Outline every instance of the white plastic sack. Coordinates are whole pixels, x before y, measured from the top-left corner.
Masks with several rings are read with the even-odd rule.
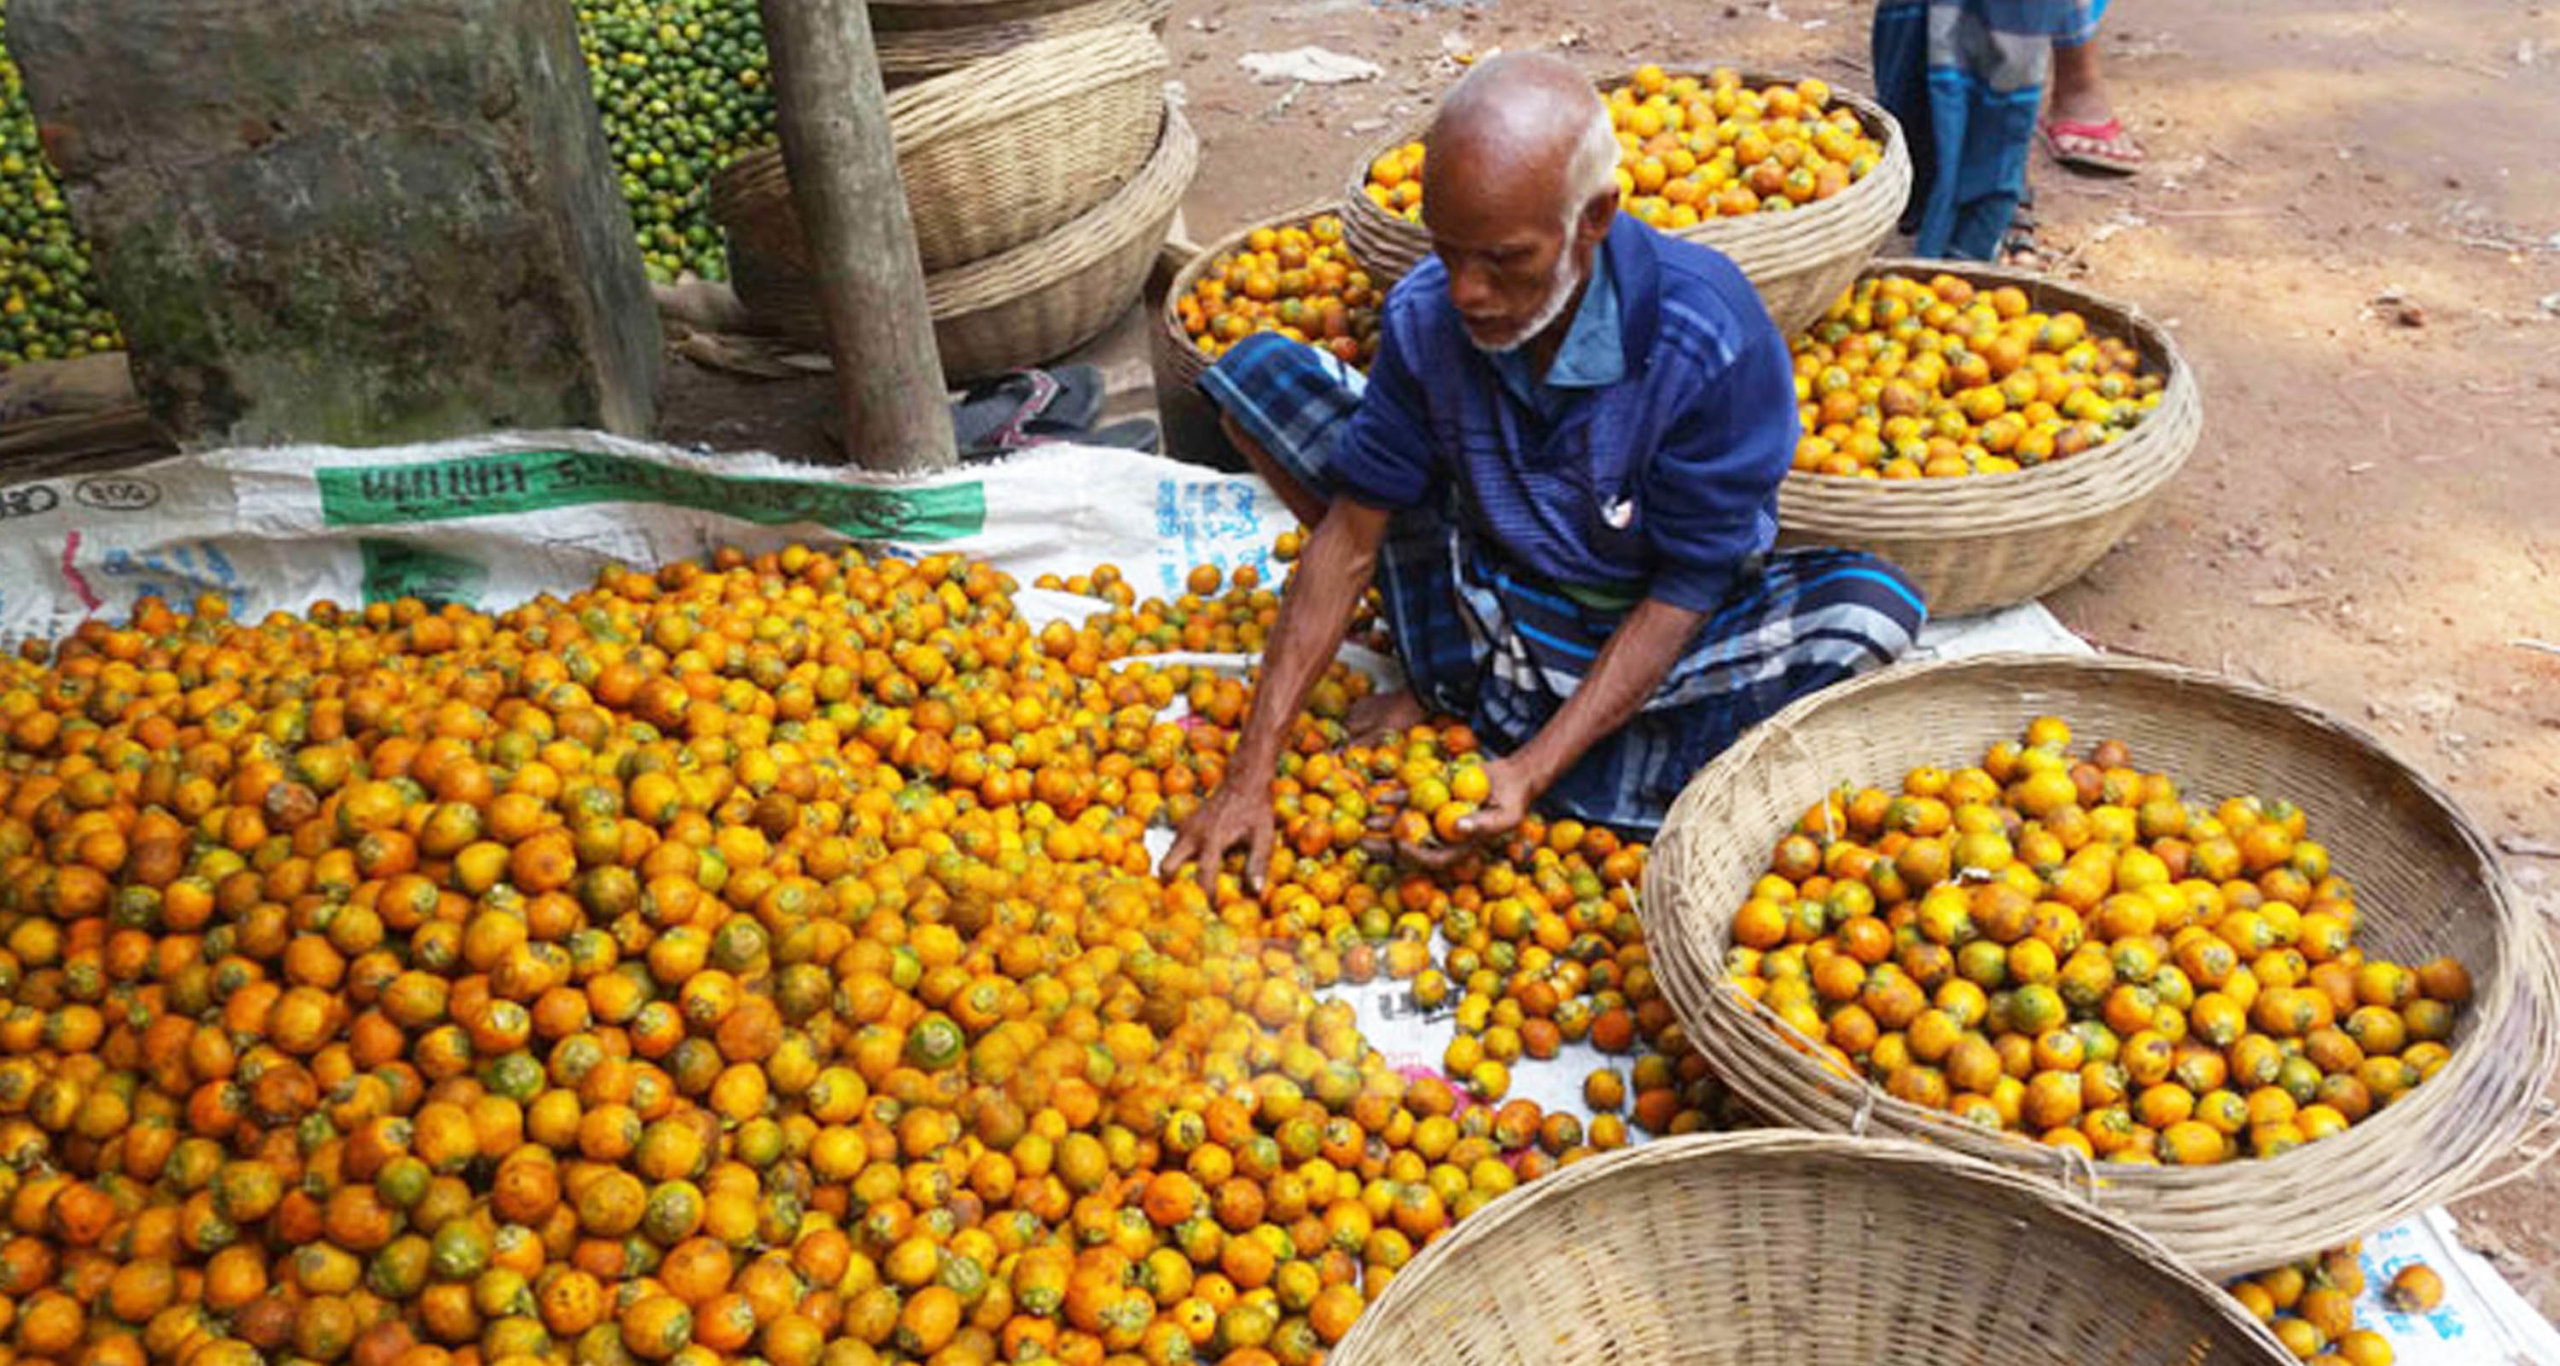
[[[1023,580],[1115,562],[1142,595],[1175,596],[1192,565],[1252,566],[1271,577],[1270,544],[1294,521],[1260,482],[1123,450],[1061,446],[1034,450],[1003,464],[917,480],[892,480],[786,464],[765,455],[705,456],[593,434],[531,434],[380,450],[291,447],[182,456],[118,474],[0,483],[0,642],[62,635],[93,614],[121,620],[145,593],[182,603],[207,592],[227,597],[235,617],[299,609],[326,598],[345,605],[410,595],[492,608],[581,587],[609,564],[649,565],[703,555],[724,544],[764,551],[796,540],[865,542],[914,552],[955,550],[997,563]]]

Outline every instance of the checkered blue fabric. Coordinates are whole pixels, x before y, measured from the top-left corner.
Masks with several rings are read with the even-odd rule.
[[[1911,648],[1927,614],[1917,590],[1898,571],[1872,556],[1840,550],[1778,551],[1744,572],[1638,716],[1591,752],[1545,797],[1551,811],[1650,837],[1687,780],[1749,727],[1810,692],[1889,662]],[[1378,585],[1397,652],[1418,695],[1440,711],[1462,718],[1497,752],[1509,752],[1534,736],[1578,685],[1623,615],[1580,602],[1498,561],[1465,532],[1452,502],[1397,514],[1380,553]],[[1363,391],[1359,374],[1313,348],[1259,336],[1241,343],[1204,377],[1203,390],[1288,473],[1320,496],[1331,497],[1325,458]]]

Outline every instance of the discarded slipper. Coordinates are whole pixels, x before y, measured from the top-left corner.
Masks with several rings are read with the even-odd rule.
[[[1067,435],[1034,437],[1010,448],[985,448],[962,452],[963,463],[984,464],[1040,447],[1057,444],[1120,448],[1146,453],[1157,453],[1161,439],[1160,429],[1153,419],[1133,418],[1093,431]]]
[[[1037,438],[1071,437],[1087,429],[1100,412],[1104,396],[1101,374],[1093,366],[1073,365],[1050,370],[1028,369],[1009,372],[974,385],[953,408],[955,446],[964,455],[1015,449]]]
[[[1132,418],[1109,426],[1078,439],[1081,444],[1125,449],[1153,454],[1159,450],[1161,435],[1157,422],[1147,418]]]
[[[2072,168],[2116,175],[2134,175],[2145,162],[2146,153],[2125,129],[2120,118],[2110,118],[2103,123],[2093,124],[2057,119],[2046,120],[2041,127],[2048,148],[2058,163]]]

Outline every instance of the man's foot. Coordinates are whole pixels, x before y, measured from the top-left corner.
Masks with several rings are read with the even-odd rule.
[[[1391,692],[1371,695],[1360,699],[1351,706],[1346,719],[1346,728],[1353,743],[1365,743],[1392,731],[1404,730],[1419,724],[1427,718],[1427,713],[1418,697],[1407,688]]]

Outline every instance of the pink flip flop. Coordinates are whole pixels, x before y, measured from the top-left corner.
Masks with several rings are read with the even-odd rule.
[[[2111,118],[2103,123],[2092,124],[2053,119],[2045,121],[2041,128],[2047,145],[2057,162],[2070,167],[2126,176],[2138,172],[2146,157],[2143,151],[2125,130],[2120,118]]]

